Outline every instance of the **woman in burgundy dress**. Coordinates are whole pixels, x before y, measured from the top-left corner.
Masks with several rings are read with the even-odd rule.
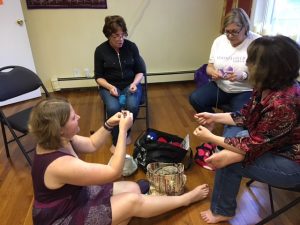
[[[67,100],[54,98],[49,100],[44,100],[35,106],[30,116],[29,127],[31,134],[38,140],[32,168],[32,176],[34,191],[33,220],[35,225],[63,224],[68,225],[94,225],[127,224],[132,217],[148,217],[155,216],[176,208],[189,205],[206,197],[208,193],[208,186],[204,184],[180,196],[157,196],[143,195],[137,183],[128,181],[121,181],[115,182],[122,174],[126,152],[126,142],[127,130],[132,126],[133,116],[129,111],[118,112],[107,120],[102,127],[89,137],[85,137],[77,135],[79,131],[78,121],[79,117]],[[110,135],[111,130],[118,125],[119,127],[119,135],[114,155],[112,157],[109,165],[84,162],[77,156],[77,152],[86,153],[92,153],[99,149]]]

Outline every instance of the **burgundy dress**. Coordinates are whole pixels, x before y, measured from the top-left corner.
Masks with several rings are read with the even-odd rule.
[[[32,176],[34,192],[34,197],[35,199],[33,207],[33,223],[36,225],[93,225],[109,225],[112,221],[112,216],[110,199],[113,191],[113,183],[95,186],[79,186],[67,184],[58,189],[52,190],[47,188],[44,183],[44,175],[48,165],[56,159],[63,156],[70,155],[60,151],[56,151],[50,153],[41,155],[35,154],[32,169]]]

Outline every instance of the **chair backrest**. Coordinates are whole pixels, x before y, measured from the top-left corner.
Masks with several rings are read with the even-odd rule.
[[[144,68],[145,74],[144,73],[144,77],[143,81],[142,79],[143,83],[147,83],[147,76],[146,78],[147,73],[147,69],[146,64],[143,58],[140,56],[140,62]]]
[[[9,99],[14,98],[32,91],[34,91],[40,87],[42,87],[46,95],[49,96],[48,92],[44,86],[41,80],[37,75],[37,74],[30,70],[24,67],[20,66],[8,66],[0,68],[0,102],[5,101]]]
[[[140,104],[142,105],[143,104],[148,103],[147,100],[147,88],[148,88],[147,84],[148,86],[147,81],[147,71],[145,62],[143,58],[141,56],[140,58],[141,62],[143,65],[145,69],[144,68],[145,72],[142,82],[143,90],[143,92],[141,102]]]

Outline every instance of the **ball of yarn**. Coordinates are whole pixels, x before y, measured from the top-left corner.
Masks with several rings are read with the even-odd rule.
[[[157,141],[159,142],[166,143],[167,143],[167,140],[164,138],[163,137],[159,137]]]
[[[156,141],[158,138],[157,134],[154,132],[150,131],[147,135],[146,139],[149,141],[151,140],[152,141]]]
[[[126,95],[123,94],[119,96],[119,103],[122,109],[123,108],[124,108],[126,104]]]

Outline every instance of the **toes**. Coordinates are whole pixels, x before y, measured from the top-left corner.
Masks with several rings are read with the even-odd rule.
[[[203,184],[200,186],[202,190],[208,189],[209,188],[208,184]]]

